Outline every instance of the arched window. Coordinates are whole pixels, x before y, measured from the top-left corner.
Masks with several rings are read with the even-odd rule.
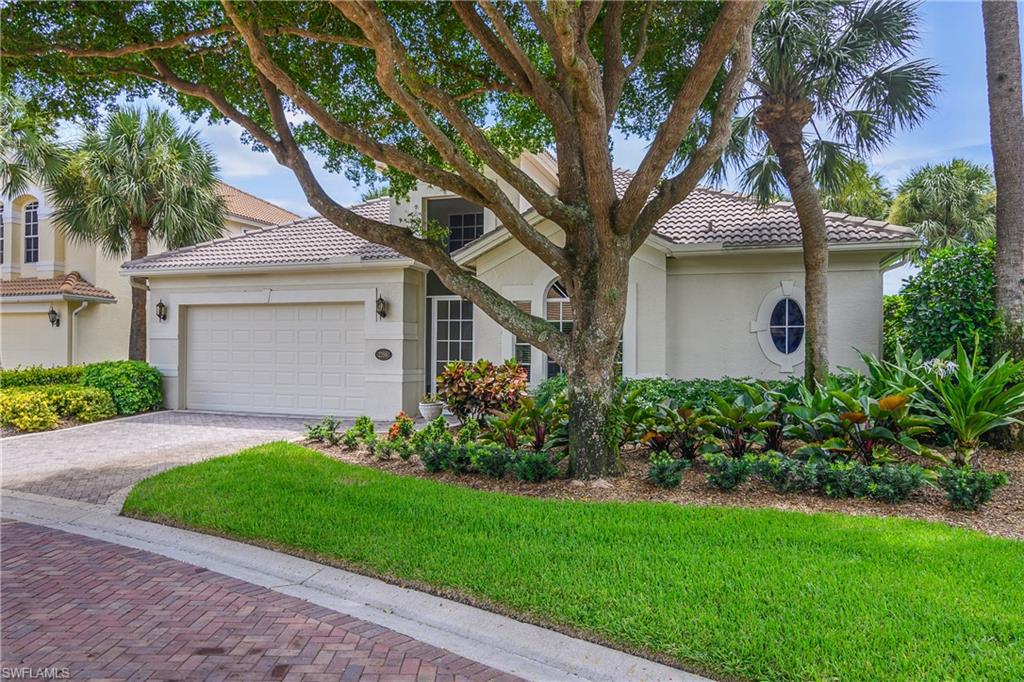
[[[785,297],[776,303],[772,311],[769,323],[769,331],[773,344],[781,353],[788,354],[794,353],[799,347],[804,335],[804,316],[799,304],[793,298]]]
[[[36,263],[39,259],[39,232],[38,213],[39,205],[36,200],[25,205],[24,210],[24,226],[25,233],[24,263]]]
[[[545,294],[545,319],[554,324],[560,331],[567,332],[571,331],[574,319],[573,309],[564,285],[559,281],[555,281],[548,288]],[[549,357],[547,361],[546,376],[550,378],[562,373],[562,368]]]

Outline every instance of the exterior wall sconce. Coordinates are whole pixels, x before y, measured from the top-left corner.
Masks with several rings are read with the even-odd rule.
[[[60,327],[60,314],[51,306],[48,312],[47,316],[51,326],[56,327]]]
[[[159,321],[164,322],[167,318],[167,307],[165,303],[160,299],[156,305],[156,315]]]
[[[387,303],[382,296],[378,295],[376,302],[376,313],[379,319],[387,318]]]

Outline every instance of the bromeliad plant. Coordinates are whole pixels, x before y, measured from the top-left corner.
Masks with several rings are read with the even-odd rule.
[[[487,421],[489,431],[481,438],[494,443],[500,443],[511,449],[516,449],[524,445],[531,447],[535,451],[546,451],[566,445],[566,424],[568,417],[567,404],[564,397],[555,397],[542,403],[528,396],[523,396],[517,409],[503,415],[489,417]]]
[[[979,344],[976,339],[974,351],[969,358],[961,343],[957,342],[955,364],[949,363],[926,365],[924,369],[916,371],[918,378],[926,388],[926,394],[920,397],[918,404],[955,433],[954,452],[951,461],[938,453],[932,453],[935,458],[957,467],[975,466],[974,458],[985,434],[999,427],[1022,423],[1017,415],[1024,413],[1024,383],[1013,383],[1024,370],[1024,362],[1012,362],[1005,353],[986,370],[981,367]]]

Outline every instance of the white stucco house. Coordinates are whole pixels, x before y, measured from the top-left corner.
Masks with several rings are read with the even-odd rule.
[[[147,278],[150,288],[149,349],[151,362],[164,372],[168,407],[283,414],[392,417],[400,408],[412,413],[421,394],[433,390],[434,378],[449,360],[516,358],[528,367],[531,385],[560,371],[541,351],[521,342],[467,302],[451,294],[424,265],[354,236],[318,216],[254,230],[123,264],[121,275]],[[734,193],[699,188],[659,221],[652,235],[633,257],[622,346],[622,370],[625,376],[718,377],[723,375],[779,378],[800,371],[803,355],[803,281],[798,220],[792,205],[781,203],[760,211],[753,201]],[[381,198],[352,207],[360,214],[399,225],[418,214],[450,226],[454,259],[518,305],[565,328],[573,322],[572,308],[553,272],[497,225],[490,211],[423,184],[405,199]],[[829,214],[831,360],[834,365],[858,365],[855,349],[878,353],[881,345],[882,274],[916,242],[910,229],[846,215]],[[518,164],[550,192],[556,189],[555,163],[548,155],[523,155]],[[537,216],[513,190],[507,194],[545,232],[559,241],[559,228]],[[630,176],[617,172],[623,189]],[[157,318],[158,302],[167,316]]]
[[[0,366],[7,368],[36,365],[53,366],[127,358],[131,306],[131,280],[118,274],[123,258],[112,258],[94,245],[68,242],[51,222],[51,208],[45,190],[30,186],[29,191],[12,199],[0,199]],[[298,215],[221,182],[217,188],[226,203],[225,234],[234,235],[297,219]],[[165,247],[154,240],[150,244],[150,253],[162,251]]]

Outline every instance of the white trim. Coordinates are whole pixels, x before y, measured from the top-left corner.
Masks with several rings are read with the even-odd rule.
[[[116,303],[117,299],[101,297],[71,294],[23,294],[17,295],[0,297],[0,303],[29,303],[43,301],[83,301],[103,303]]]
[[[437,367],[437,325],[438,321],[437,306],[438,301],[453,301],[468,302],[473,305],[473,314],[468,320],[472,326],[471,328],[472,338],[470,339],[471,349],[469,363],[476,359],[476,325],[475,316],[478,306],[467,300],[457,295],[427,296],[431,308],[430,325],[428,329],[427,340],[429,344],[429,366],[422,382],[425,386],[428,377],[436,377],[435,371]],[[465,322],[466,318],[460,318],[460,321]],[[448,339],[445,343],[452,343]],[[450,357],[447,361],[451,361]]]
[[[781,280],[778,286],[767,293],[762,300],[758,309],[756,317],[750,324],[750,332],[756,334],[759,346],[767,359],[777,365],[781,373],[793,373],[796,366],[803,364],[806,338],[806,330],[798,346],[792,353],[783,353],[775,345],[771,337],[769,326],[772,313],[776,305],[782,300],[788,298],[796,302],[799,306],[806,319],[806,306],[803,286],[792,280]]]

